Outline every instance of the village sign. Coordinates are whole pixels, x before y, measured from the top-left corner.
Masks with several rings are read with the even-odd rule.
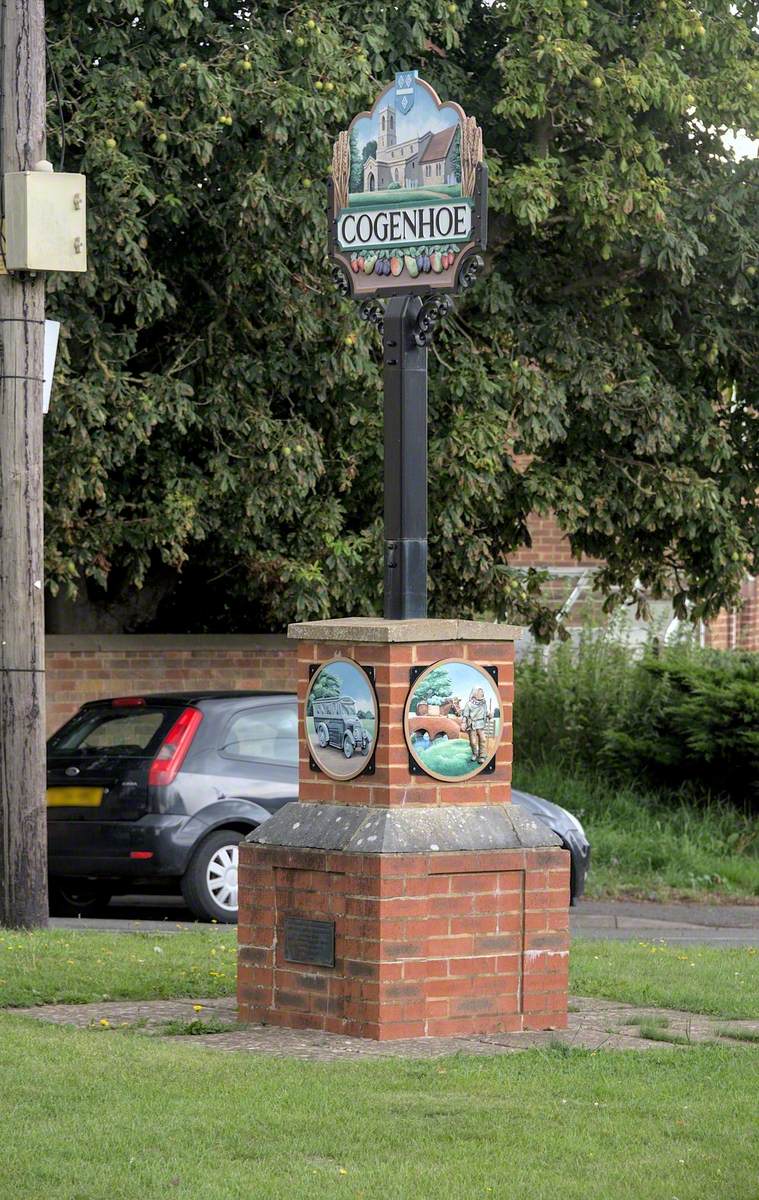
[[[427,615],[427,349],[437,326],[453,308],[451,295],[472,286],[484,265],[487,217],[487,179],[481,129],[456,103],[441,101],[432,87],[413,71],[403,71],[381,92],[371,111],[359,114],[335,142],[329,192],[329,246],[334,283],[342,295],[358,301],[360,317],[380,330],[383,338],[384,416],[384,616],[391,619],[418,618]]]
[[[334,263],[335,280],[342,292],[357,299],[459,291],[475,280],[486,241],[487,175],[482,159],[482,134],[474,118],[468,117],[457,103],[442,103],[431,86],[413,71],[403,71],[380,94],[371,111],[358,114],[334,145],[330,196],[330,253]]]

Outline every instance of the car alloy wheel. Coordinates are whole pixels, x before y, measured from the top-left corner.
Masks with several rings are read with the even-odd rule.
[[[238,867],[239,853],[237,844],[229,844],[218,848],[210,858],[206,872],[206,883],[210,896],[219,907],[230,913],[236,913],[238,908]]]
[[[197,918],[225,923],[236,923],[238,916],[238,845],[245,835],[243,831],[221,828],[213,831],[205,836],[196,847],[181,882],[182,892],[189,908]]]

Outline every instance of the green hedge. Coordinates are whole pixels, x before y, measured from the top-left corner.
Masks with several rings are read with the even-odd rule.
[[[661,647],[654,639],[638,655],[616,630],[584,632],[577,646],[567,643],[545,651],[537,649],[518,666],[515,708],[515,755],[529,764],[556,763],[601,769],[616,778],[700,794],[722,795],[747,808],[759,808],[759,655],[706,650],[692,644]]]

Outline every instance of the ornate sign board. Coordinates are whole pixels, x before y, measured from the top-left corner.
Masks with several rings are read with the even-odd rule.
[[[310,755],[317,768],[335,780],[349,780],[366,771],[370,764],[377,740],[379,728],[377,699],[371,679],[363,668],[349,659],[336,658],[321,665],[312,676],[306,696],[305,721],[306,738]]]
[[[399,72],[394,82],[383,89],[370,112],[360,113],[334,145],[329,206],[330,229],[329,246],[335,280],[341,291],[359,301],[375,297],[454,292],[471,285],[481,264],[477,254],[486,248],[487,172],[482,160],[482,133],[474,118],[466,116],[459,104],[441,102],[433,88],[414,71]]]
[[[431,665],[415,678],[407,698],[404,713],[404,731],[411,760],[426,774],[442,781],[466,781],[491,767],[503,732],[502,706],[496,679],[484,668],[465,660],[447,659]]]

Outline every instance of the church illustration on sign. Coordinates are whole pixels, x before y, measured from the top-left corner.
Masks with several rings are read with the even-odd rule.
[[[397,113],[394,101],[390,100],[379,112],[376,150],[365,159],[363,166],[363,192],[369,192],[397,188],[434,187],[438,185],[461,185],[460,126],[457,122],[437,132],[427,131],[409,139],[397,142]]]
[[[334,145],[331,178],[331,246],[338,270],[345,273],[351,295],[365,295],[382,289],[377,277],[387,279],[386,289],[422,288],[455,289],[462,264],[481,241],[481,209],[486,200],[486,174],[482,159],[482,134],[474,119],[452,101],[441,101],[434,89],[413,70],[400,71],[393,82],[382,89],[370,111],[360,112],[338,137]]]

